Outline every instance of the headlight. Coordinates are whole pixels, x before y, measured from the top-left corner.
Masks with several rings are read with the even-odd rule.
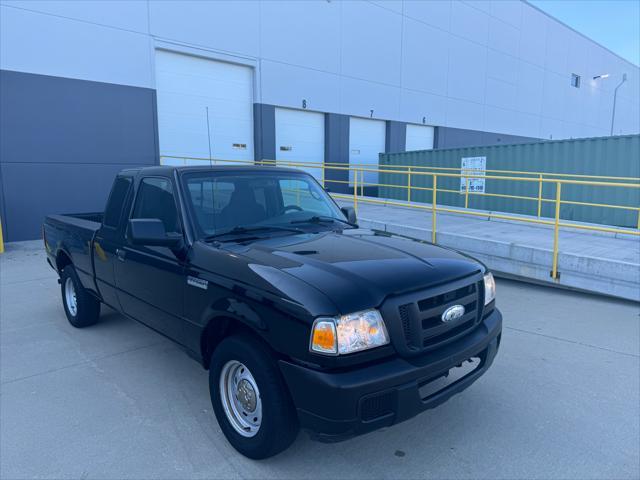
[[[484,305],[488,305],[491,301],[495,300],[496,294],[496,286],[494,278],[492,273],[487,273],[484,277],[484,288],[485,292]]]
[[[314,323],[311,334],[310,350],[314,352],[331,355],[346,354],[381,346],[389,343],[389,337],[383,320],[379,312],[375,308],[334,318],[318,318]]]

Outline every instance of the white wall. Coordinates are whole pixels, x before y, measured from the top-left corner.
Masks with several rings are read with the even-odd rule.
[[[416,123],[446,126],[545,138],[561,138],[609,135],[613,89],[625,71],[630,79],[619,91],[615,133],[640,132],[639,69],[524,2],[508,0],[488,0],[479,2],[406,0],[390,1],[240,1],[188,2],[123,0],[117,2],[35,1],[1,0],[0,68],[132,85],[154,87],[153,47],[159,39],[256,61],[256,102],[300,109],[303,99],[312,110]],[[582,76],[582,88],[574,89],[569,84],[571,72]],[[593,76],[609,72],[609,79],[592,81]]]
[[[152,42],[146,31],[141,33],[116,26],[123,24],[119,17],[129,17],[131,24],[137,23],[140,28],[144,26],[142,20],[137,21],[132,17],[139,17],[138,9],[145,13],[144,5],[128,1],[109,3],[101,2],[94,5],[93,19],[104,18],[103,22],[108,21],[110,25],[94,23],[86,19],[87,4],[73,1],[65,2],[46,1],[38,2],[12,2],[1,0],[0,5],[0,69],[143,87],[153,87]]]

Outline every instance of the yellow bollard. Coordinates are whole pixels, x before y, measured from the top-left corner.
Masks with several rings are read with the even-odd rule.
[[[0,218],[0,254],[4,252],[3,231],[2,228],[2,222]]]

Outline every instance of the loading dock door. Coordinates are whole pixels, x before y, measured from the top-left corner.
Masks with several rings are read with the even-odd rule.
[[[209,159],[210,154],[214,159],[253,160],[253,70],[249,67],[193,56],[156,50],[156,81],[160,155],[192,157]],[[193,160],[163,159],[161,163],[179,165],[189,164],[201,165],[208,162]]]
[[[434,128],[430,126],[410,124],[407,124],[406,129],[406,144],[405,149],[406,151],[425,150],[433,149],[434,135]]]
[[[283,161],[307,164],[311,165],[307,167],[295,167],[306,171],[314,176],[319,182],[323,182],[323,171],[319,165],[324,164],[324,114],[313,112],[281,108],[275,108],[276,159],[279,163]]]
[[[361,166],[372,168],[378,168],[379,162],[378,154],[385,151],[385,130],[386,126],[384,121],[352,117],[350,118],[349,139],[349,163],[350,167]],[[378,184],[378,176],[377,172],[364,172],[364,178],[365,184]],[[350,170],[349,175],[349,183],[353,186],[354,172]],[[359,175],[358,182],[359,184],[361,179]]]

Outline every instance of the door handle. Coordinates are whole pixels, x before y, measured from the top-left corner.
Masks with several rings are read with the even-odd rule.
[[[126,251],[118,248],[117,250],[116,248],[116,255],[119,261],[124,262],[126,254]]]

